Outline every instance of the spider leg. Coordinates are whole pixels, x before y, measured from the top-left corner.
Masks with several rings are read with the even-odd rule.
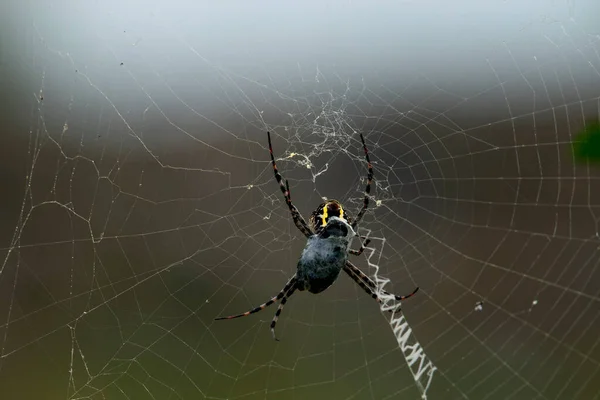
[[[367,186],[366,184],[363,206],[352,223],[352,228],[355,229],[365,213],[368,207],[369,201],[369,196],[372,182],[373,178],[373,170],[368,151],[362,133],[360,133],[360,136],[368,165]]]
[[[298,229],[307,237],[312,236],[313,232],[292,202],[289,188],[289,184],[287,180],[283,184],[283,179],[277,168],[273,152],[270,135],[270,132],[267,132],[268,138],[269,149],[273,168],[276,179],[285,198],[287,204],[290,210],[293,220]]]
[[[293,294],[296,289],[296,287],[294,284],[287,292],[282,298],[274,317],[271,323],[270,327],[272,335],[274,340],[279,341],[279,340],[275,335],[275,327],[279,317],[286,303],[288,298]]]
[[[359,256],[363,253],[365,249],[371,241],[370,239],[366,238],[365,238],[366,240],[362,243],[360,248],[357,250],[350,249],[348,252],[351,254],[358,256]]]
[[[357,276],[368,286],[373,289],[376,289],[377,287],[376,283],[356,266],[347,260],[344,270],[349,274],[351,273]],[[411,294],[403,296],[399,296],[388,292],[382,289],[382,291],[385,295],[389,295],[394,296],[395,300],[402,301],[411,297],[418,291],[419,287],[417,287]]]
[[[362,289],[380,304],[383,304],[383,302],[375,292],[373,288],[369,287],[353,270],[346,265],[344,268],[344,270]],[[395,310],[387,310],[390,312],[395,312]]]
[[[240,314],[223,317],[214,318],[216,320],[233,319],[235,318],[244,317],[254,313],[256,313],[264,309],[272,304],[278,300],[285,298],[287,292],[293,287],[295,288],[296,280],[296,276],[294,275],[279,293],[279,294],[273,297],[269,300],[261,305],[253,309]]]

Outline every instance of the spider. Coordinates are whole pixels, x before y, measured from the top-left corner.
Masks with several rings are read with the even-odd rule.
[[[278,340],[275,334],[275,327],[279,317],[289,297],[297,290],[302,291],[307,290],[311,293],[316,294],[323,291],[333,284],[343,269],[366,293],[378,302],[383,303],[376,292],[376,284],[363,272],[356,266],[348,260],[348,254],[360,256],[371,241],[365,237],[359,237],[365,240],[358,250],[349,249],[351,237],[358,236],[356,232],[357,226],[368,208],[370,190],[373,178],[373,170],[362,132],[360,136],[368,167],[367,183],[362,207],[355,219],[350,217],[338,200],[329,200],[319,205],[310,217],[310,227],[306,222],[292,202],[288,181],[283,179],[277,168],[271,142],[270,132],[267,131],[269,150],[275,177],[283,194],[296,227],[307,237],[307,242],[298,262],[297,271],[278,294],[258,307],[240,314],[216,318],[216,320],[232,319],[246,316],[259,312],[279,300],[280,304],[271,323],[270,327],[273,339]],[[393,295],[398,302],[413,296],[418,290],[418,286],[411,294],[404,296]],[[392,294],[383,291],[387,296]]]

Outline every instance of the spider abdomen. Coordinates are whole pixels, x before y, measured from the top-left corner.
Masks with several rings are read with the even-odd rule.
[[[307,290],[312,293],[320,293],[332,285],[339,275],[347,260],[348,248],[349,241],[347,237],[333,236],[325,238],[316,235],[309,238],[305,248],[298,262],[297,269],[297,286],[299,290]]]

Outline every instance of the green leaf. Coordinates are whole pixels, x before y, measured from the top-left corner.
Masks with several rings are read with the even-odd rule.
[[[572,144],[573,148],[573,154],[575,162],[585,163],[587,162],[600,164],[600,122],[596,121],[587,124],[586,128],[578,134],[575,140]]]

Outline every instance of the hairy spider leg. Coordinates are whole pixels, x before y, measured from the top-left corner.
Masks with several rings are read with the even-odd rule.
[[[362,281],[371,288],[376,290],[377,286],[376,283],[356,266],[347,260],[345,268],[344,269],[348,274],[352,274],[357,276]],[[388,292],[382,289],[382,293],[386,295],[394,296],[395,300],[402,301],[411,297],[416,294],[420,287],[416,287],[416,288],[411,294],[403,296],[399,296]]]
[[[235,318],[244,317],[254,313],[256,313],[264,309],[272,304],[278,300],[285,298],[286,294],[290,288],[295,287],[296,281],[296,276],[294,275],[279,293],[277,296],[273,297],[269,300],[261,305],[253,309],[246,312],[240,314],[223,317],[214,318],[216,320],[233,319]]]
[[[383,302],[375,292],[373,288],[371,288],[362,280],[361,280],[359,276],[355,274],[354,270],[353,270],[346,265],[345,267],[344,265],[344,270],[362,289],[380,304],[383,304]],[[396,310],[387,310],[390,312],[394,312]]]
[[[366,239],[361,245],[361,247],[357,250],[350,249],[348,252],[353,255],[360,256],[364,251],[371,241],[371,239],[361,237],[361,239]]]
[[[269,130],[267,133],[268,137],[269,150],[275,177],[285,198],[287,204],[289,208],[294,222],[297,227],[306,237],[310,237],[313,233],[309,226],[301,215],[296,207],[292,204],[289,188],[289,184],[286,179],[285,186],[282,177],[277,168],[273,152],[270,134]]]
[[[274,317],[271,323],[270,327],[272,335],[274,340],[279,341],[275,334],[275,327],[279,317],[286,303],[288,298],[292,295],[297,288],[296,285],[293,285],[282,298]]]
[[[365,190],[365,195],[364,199],[363,206],[352,223],[352,228],[356,230],[358,224],[367,210],[369,202],[369,198],[373,176],[373,170],[371,162],[369,157],[369,153],[362,134],[360,132],[360,136],[368,166],[367,184]]]

